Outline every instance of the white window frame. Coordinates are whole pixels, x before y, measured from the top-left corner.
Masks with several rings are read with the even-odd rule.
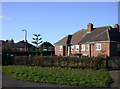
[[[101,43],[97,43],[96,46],[96,50],[99,51],[101,50]]]
[[[60,45],[59,47],[59,51],[62,51],[63,48],[64,47]]]
[[[81,45],[81,51],[85,51],[85,45]]]
[[[75,45],[75,51],[79,51],[79,45]]]
[[[69,46],[71,47],[71,51],[74,51],[74,45]]]
[[[89,44],[87,44],[87,51],[89,51]]]

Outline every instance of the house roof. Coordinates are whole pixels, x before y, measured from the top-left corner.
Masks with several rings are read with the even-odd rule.
[[[25,44],[24,40],[22,41],[17,42],[19,43],[14,44],[14,48],[25,48]],[[26,47],[30,47],[35,48],[33,45],[27,42],[26,43]]]
[[[109,35],[108,31],[110,28],[110,26],[106,26],[104,27],[94,28],[94,29],[91,33],[87,33],[86,35],[79,43],[93,42],[100,41],[109,41],[108,33]]]
[[[41,46],[44,47],[42,46],[47,47],[54,47],[52,44],[46,41],[47,42],[43,42],[40,46]]]
[[[73,44],[77,44],[86,36],[87,32],[87,30],[80,30],[78,31],[72,35],[72,38],[70,43]]]
[[[87,32],[87,28],[86,30],[80,30],[75,33],[72,35],[71,34],[71,39],[67,39],[69,38],[69,35],[65,37],[56,43],[55,44],[55,45],[59,45],[72,44],[80,44],[90,42],[101,42],[110,41],[108,42],[112,41],[116,41],[120,42],[120,32],[117,32],[119,31],[115,28],[110,27],[112,26],[105,26],[103,27],[93,28],[92,32],[90,33]]]
[[[115,29],[109,30],[109,33],[110,41],[116,41],[120,42],[120,32],[116,31],[118,30],[114,28]]]
[[[72,36],[73,35],[68,35],[62,39],[54,44],[55,45],[64,45],[70,43]]]

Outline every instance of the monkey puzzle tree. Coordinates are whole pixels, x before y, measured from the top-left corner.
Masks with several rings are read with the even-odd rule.
[[[42,43],[44,41],[40,41],[43,39],[39,36],[41,36],[41,34],[34,34],[35,38],[31,38],[33,39],[32,43],[36,45],[36,52],[38,52],[38,45]],[[36,55],[37,55],[37,54],[36,53]]]

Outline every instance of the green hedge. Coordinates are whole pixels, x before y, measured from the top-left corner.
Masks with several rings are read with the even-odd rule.
[[[36,52],[38,55],[39,56],[53,56],[54,55],[54,51],[46,51],[40,52],[30,51],[26,52],[18,51],[20,52],[15,51],[13,52],[2,52],[2,64],[4,65],[8,65],[13,64],[11,62],[13,58],[12,57],[11,55],[16,56],[27,56],[31,55],[32,56],[36,56]]]
[[[18,56],[14,57],[12,61],[13,61],[13,65],[22,65],[35,66],[48,67],[52,67],[67,68],[74,68],[74,69],[78,68],[82,68],[82,69],[86,68],[97,69],[101,69],[106,68],[106,60],[102,58],[94,58],[96,57],[90,58],[87,57],[85,58],[68,57],[54,56],[45,56],[41,57],[43,56],[37,57],[21,56]]]
[[[38,56],[42,56],[40,55],[44,56],[52,56],[56,53],[53,51],[43,51],[39,52],[31,51],[24,52],[26,51],[15,51],[13,52],[5,52],[1,53],[6,55],[9,54],[11,55],[12,54],[16,56],[29,56],[30,55],[35,56],[37,52]]]

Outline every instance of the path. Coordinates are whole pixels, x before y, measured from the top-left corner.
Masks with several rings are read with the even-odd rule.
[[[119,86],[120,88],[120,70],[110,70],[109,73],[113,81],[114,82],[110,84],[110,87],[118,87]]]

